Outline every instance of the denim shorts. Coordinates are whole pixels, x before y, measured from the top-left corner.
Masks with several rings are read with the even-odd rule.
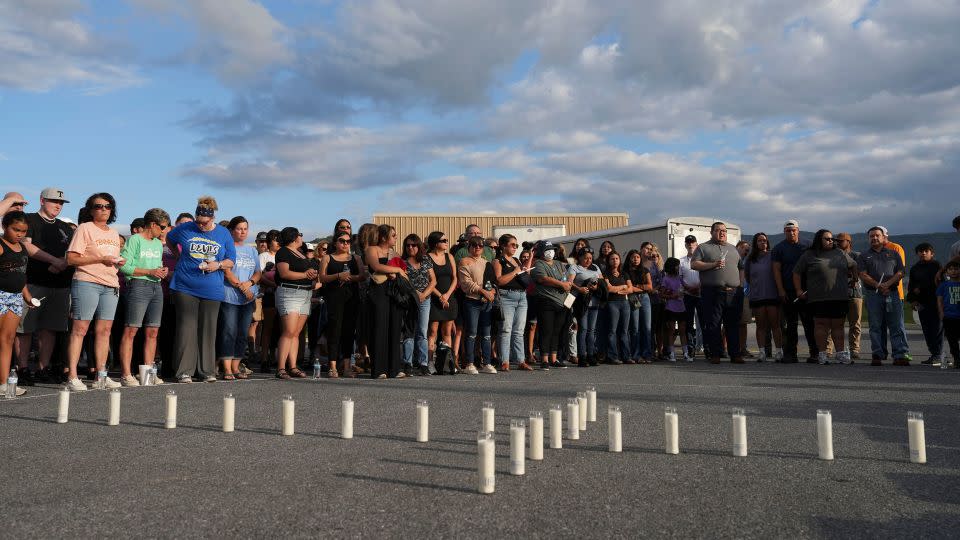
[[[125,293],[126,299],[126,318],[125,325],[129,327],[160,327],[163,308],[163,293],[160,283],[139,279],[133,279],[128,282]]]
[[[74,320],[89,321],[96,319],[104,321],[113,321],[119,300],[119,289],[91,282],[74,279],[71,287],[72,311]]]
[[[298,314],[306,316],[310,314],[312,290],[308,289],[297,289],[286,287],[278,287],[276,290],[275,302],[277,312],[279,316],[285,316],[289,314]]]

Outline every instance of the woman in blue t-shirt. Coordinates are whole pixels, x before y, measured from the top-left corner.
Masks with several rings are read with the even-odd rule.
[[[243,216],[235,216],[229,223],[227,227],[232,236],[236,256],[233,269],[224,269],[223,295],[224,299],[220,306],[218,324],[217,357],[223,364],[223,380],[245,379],[249,377],[240,370],[240,362],[244,358],[247,346],[247,335],[251,322],[256,298],[258,294],[261,271],[257,249],[252,246],[245,245],[250,227]]]
[[[228,230],[215,222],[215,214],[218,208],[214,197],[205,196],[198,199],[195,221],[182,223],[167,234],[167,243],[177,261],[170,288],[177,315],[175,350],[176,375],[179,382],[190,383],[195,372],[203,382],[216,382],[216,337],[218,316],[221,302],[224,297],[224,270],[233,268],[236,255],[233,240]]]

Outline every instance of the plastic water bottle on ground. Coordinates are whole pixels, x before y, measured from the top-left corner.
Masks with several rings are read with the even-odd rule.
[[[106,388],[106,379],[108,375],[107,370],[100,370],[97,375],[96,388],[101,390]]]
[[[313,379],[317,379],[321,378],[321,372],[322,368],[318,358],[314,360],[313,369]]]
[[[11,369],[11,371],[6,384],[6,399],[14,399],[16,395],[18,380],[17,374],[15,369]]]

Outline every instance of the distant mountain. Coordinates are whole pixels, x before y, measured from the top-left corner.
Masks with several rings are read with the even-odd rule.
[[[903,246],[906,256],[906,264],[909,274],[909,268],[919,260],[914,251],[915,247],[922,242],[928,242],[934,247],[935,258],[943,264],[948,260],[951,246],[960,239],[956,233],[950,232],[939,232],[935,233],[892,235],[890,240]],[[851,233],[854,251],[861,252],[869,248],[869,241],[866,233]],[[771,246],[775,245],[784,239],[782,232],[777,234],[768,234]],[[813,241],[814,232],[801,231],[800,238],[808,243]],[[747,240],[752,239],[753,233],[742,237]],[[842,231],[833,231],[834,235]]]

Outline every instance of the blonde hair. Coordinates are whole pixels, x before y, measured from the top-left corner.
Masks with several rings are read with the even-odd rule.
[[[652,250],[657,256],[656,260],[656,265],[659,270],[663,270],[664,264],[664,259],[661,253],[659,247],[655,243],[651,242],[650,246]]]
[[[207,195],[198,198],[197,206],[200,207],[208,208],[214,211],[218,211],[218,206],[216,201],[214,197]]]

